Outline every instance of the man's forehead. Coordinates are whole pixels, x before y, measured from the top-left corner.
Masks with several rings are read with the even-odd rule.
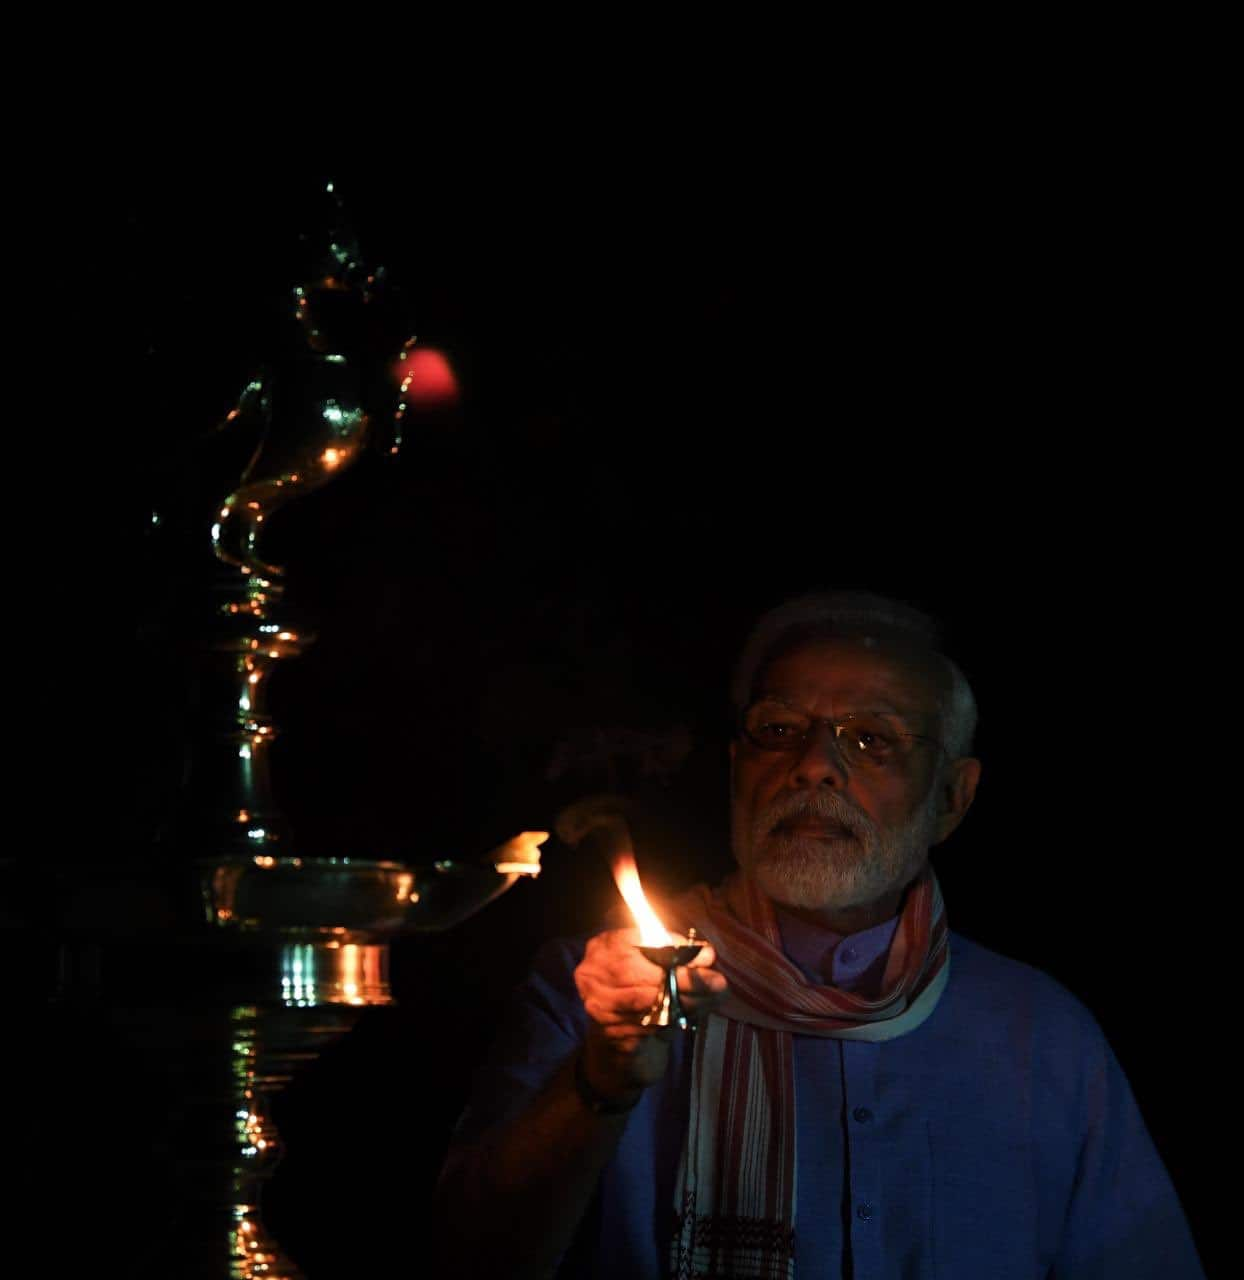
[[[939,710],[944,677],[938,655],[874,635],[811,640],[775,657],[764,669],[757,692],[799,697],[825,696],[863,698],[888,704],[896,709],[935,713]]]

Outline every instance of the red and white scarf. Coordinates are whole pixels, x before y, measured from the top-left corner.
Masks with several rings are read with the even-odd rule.
[[[736,872],[714,891],[698,885],[676,902],[677,928],[691,925],[716,948],[716,966],[730,982],[730,996],[697,1029],[693,1056],[689,1130],[675,1187],[679,1228],[672,1245],[672,1274],[679,1280],[706,1280],[710,1277],[786,1280],[793,1278],[796,1193],[796,1123],[792,1034],[882,1041],[910,1032],[930,1015],[949,975],[948,935],[942,896],[929,867],[907,892],[877,999],[810,982],[784,952],[772,904],[749,879]]]

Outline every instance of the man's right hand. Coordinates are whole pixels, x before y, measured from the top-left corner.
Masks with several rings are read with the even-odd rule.
[[[639,930],[632,928],[604,932],[589,939],[583,959],[575,970],[575,984],[591,1021],[583,1052],[583,1072],[589,1086],[603,1098],[625,1104],[663,1076],[668,1066],[670,1037],[678,1034],[676,1029],[641,1025],[659,995],[664,972],[638,952]],[[726,995],[727,979],[713,968],[716,953],[707,942],[691,964],[677,969],[678,988],[684,1009],[692,1018],[706,1015]]]

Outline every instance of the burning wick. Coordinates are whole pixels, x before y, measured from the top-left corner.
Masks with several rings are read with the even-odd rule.
[[[691,962],[702,950],[703,944],[692,927],[686,936],[672,935],[667,931],[649,904],[642,890],[632,852],[624,851],[616,857],[613,867],[615,881],[635,920],[641,934],[641,943],[637,948],[644,957],[664,971],[662,983],[652,1007],[641,1021],[641,1025],[673,1026],[686,1030],[693,1025],[682,1009],[676,979],[676,969]]]
[[[549,838],[549,832],[539,831],[520,833],[492,852],[496,872],[515,877],[521,875],[538,876],[540,871],[540,844]]]

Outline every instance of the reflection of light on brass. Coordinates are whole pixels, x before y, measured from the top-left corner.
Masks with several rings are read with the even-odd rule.
[[[648,903],[642,890],[633,855],[629,850],[618,855],[613,864],[613,874],[619,890],[627,904],[640,930],[642,944],[646,946],[670,946],[673,940]]]
[[[411,896],[410,893],[414,878],[411,873],[399,873],[396,894],[396,900],[400,902],[405,901]]]
[[[255,864],[264,868],[270,868],[276,865],[276,859],[270,855],[255,855],[254,860]]]
[[[258,682],[260,678],[260,674],[256,672],[252,672],[248,678],[248,683],[254,684]]]
[[[286,1006],[308,1007],[317,1004],[315,950],[311,944],[295,943],[282,948],[281,970],[282,998]]]
[[[248,508],[254,510],[260,510],[260,504],[256,501],[248,501],[247,504]]]
[[[248,810],[244,809],[240,809],[238,812],[237,819],[240,822],[245,822],[249,821],[250,817]]]
[[[330,468],[337,466],[341,459],[341,451],[335,448],[329,448],[325,449],[321,457],[324,465]]]
[[[350,1004],[361,1004],[365,1001],[359,994],[360,961],[361,957],[359,945],[350,943],[342,946],[342,967],[343,973],[342,990]]]
[[[218,908],[216,913],[217,919],[223,921],[232,918],[233,913],[230,909],[221,907],[223,908]]]
[[[540,863],[498,862],[494,867],[501,874],[538,875],[541,869]]]
[[[288,631],[282,631],[278,633],[277,638],[283,640],[291,640],[295,639],[295,633]]]

